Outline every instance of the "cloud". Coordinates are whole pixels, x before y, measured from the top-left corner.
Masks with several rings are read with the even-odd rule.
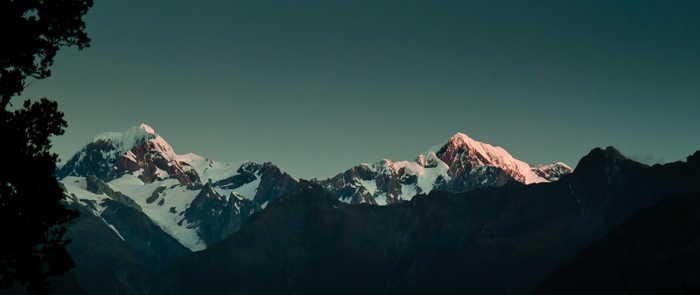
[[[623,145],[619,143],[613,146],[620,151],[623,155],[635,161],[649,165],[660,164],[664,164],[669,162],[662,156],[658,156],[649,154],[643,154],[641,155],[637,153],[632,153],[628,151],[632,150]]]

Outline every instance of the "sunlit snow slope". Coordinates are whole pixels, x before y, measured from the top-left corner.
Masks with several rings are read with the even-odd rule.
[[[96,216],[100,215],[105,198],[116,199],[142,211],[167,233],[192,250],[199,250],[236,232],[248,217],[293,188],[298,180],[283,172],[271,163],[260,164],[247,161],[221,163],[193,154],[177,155],[171,146],[148,125],[143,124],[121,132],[108,132],[97,136],[56,172],[69,194],[74,194],[79,201],[90,205]],[[460,132],[446,142],[420,154],[414,161],[394,161],[386,159],[372,164],[362,164],[326,180],[316,181],[341,200],[351,204],[366,203],[382,205],[408,200],[416,195],[436,189],[454,192],[461,192],[491,186],[499,186],[515,180],[526,184],[553,181],[572,170],[563,163],[544,165],[530,165],[514,158],[502,148],[476,141]],[[106,188],[113,193],[102,193],[95,186]]]

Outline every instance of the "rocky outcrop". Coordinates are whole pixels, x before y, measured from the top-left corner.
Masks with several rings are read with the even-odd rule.
[[[500,147],[495,147],[489,144],[476,141],[461,133],[458,133],[451,138],[436,151],[430,151],[423,154],[435,153],[435,156],[448,166],[450,175],[461,175],[468,172],[473,168],[485,166],[491,166],[499,168],[505,172],[516,181],[527,184],[541,182],[546,182],[546,180],[529,173],[531,170],[530,165],[513,158],[507,151]]]
[[[247,221],[237,234],[193,255],[178,261],[154,283],[151,294],[283,294],[460,294],[467,290],[476,294],[527,294],[585,246],[611,231],[636,212],[659,201],[690,192],[700,193],[700,167],[693,161],[648,167],[625,158],[612,148],[594,150],[581,160],[576,171],[555,182],[526,185],[512,180],[501,186],[484,187],[456,195],[436,190],[392,206],[351,206],[339,201],[322,187],[313,183],[303,182]],[[599,268],[584,268],[563,282],[570,292],[576,291],[575,286],[567,286],[572,280],[581,277],[581,271],[598,272]],[[682,235],[666,235],[657,244],[673,244],[666,241],[680,237],[697,238],[692,230]],[[587,256],[583,263],[600,258],[599,254]],[[695,217],[693,209],[696,204],[683,215]],[[589,289],[607,290],[593,283]],[[667,273],[665,259],[659,272]],[[629,245],[648,243],[644,238]],[[670,257],[683,258],[668,251]],[[628,245],[613,241],[610,245]],[[696,264],[684,263],[690,269]],[[654,227],[658,222],[647,222]],[[698,282],[691,276],[691,283]]]
[[[502,186],[512,181],[516,181],[510,175],[500,168],[493,166],[477,166],[468,170],[463,169],[457,170],[456,174],[451,175],[449,178],[441,178],[435,184],[434,189],[446,191],[448,192],[459,193],[487,187]]]
[[[352,168],[329,179],[321,181],[314,181],[330,191],[332,195],[345,202],[352,204],[366,203],[373,204],[390,204],[402,201],[402,196],[405,190],[409,187],[418,193],[422,192],[420,187],[416,187],[419,176],[413,171],[408,170],[405,166],[398,165],[394,162],[390,160],[384,160],[374,164],[371,166],[364,164]]]
[[[261,205],[274,201],[275,199],[291,190],[299,181],[285,172],[282,172],[277,166],[268,162],[263,164],[252,164],[248,167],[256,167],[255,169],[260,178],[260,182],[258,186],[257,191],[253,200],[258,204]]]
[[[121,177],[125,174],[132,174],[141,180],[146,183],[169,178],[176,179],[183,185],[190,185],[194,183],[200,182],[199,176],[195,170],[187,164],[179,161],[174,157],[168,157],[163,151],[168,149],[155,141],[148,141],[145,144],[135,147],[128,151],[115,162],[113,168],[108,174],[106,178],[111,180]]]
[[[318,181],[319,184],[327,189],[340,200],[351,200],[351,203],[372,203],[372,194],[367,191],[361,184],[362,181],[373,181],[377,173],[371,170],[368,165],[360,165],[349,169],[342,173],[337,174],[335,177],[322,181]]]
[[[557,163],[541,165],[530,165],[531,170],[538,176],[551,182],[559,180],[563,176],[571,173],[574,171],[569,166],[563,163],[559,162]]]
[[[512,181],[528,184],[533,183],[555,181],[563,176],[571,173],[572,169],[562,163],[543,165],[530,165],[515,159],[503,149],[473,140],[459,132],[445,143],[419,155],[414,162],[383,160],[370,165],[365,164],[357,166],[326,180],[316,181],[341,200],[353,204],[363,203],[378,204],[391,204],[411,199],[415,194],[426,193],[435,189],[458,193],[486,187],[502,186]]]
[[[105,194],[113,200],[120,203],[137,210],[142,212],[142,208],[131,198],[118,191],[114,191],[108,184],[92,175],[88,175],[86,178],[86,183],[87,185],[86,190],[95,194]]]
[[[109,141],[101,140],[87,144],[82,150],[68,160],[64,166],[57,170],[57,178],[61,179],[70,176],[83,176],[92,175],[100,179],[107,180],[107,176],[113,168],[115,160],[112,153],[116,148],[113,141]]]
[[[194,185],[201,182],[198,173],[186,163],[179,161],[178,157],[164,139],[154,132],[152,128],[143,124],[139,127],[133,127],[124,132],[110,132],[99,135],[72,157],[68,161],[64,166],[57,170],[56,176],[60,179],[69,176],[86,176],[91,175],[108,182],[127,174],[132,174],[147,183],[161,179],[177,179],[182,185]]]
[[[253,213],[261,210],[260,206],[251,200],[244,199],[234,192],[227,198],[217,193],[212,187],[212,182],[207,182],[200,192],[193,200],[184,212],[184,217],[183,221],[188,228],[196,228],[198,236],[208,245],[209,245],[226,238],[238,231],[241,226]]]

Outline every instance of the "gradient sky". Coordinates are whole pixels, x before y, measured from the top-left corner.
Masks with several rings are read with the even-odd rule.
[[[65,135],[54,138],[54,150],[65,161],[98,133],[123,130],[145,122],[171,144],[177,154],[194,153],[219,161],[271,161],[293,176],[303,178],[326,178],[360,163],[372,163],[382,159],[409,160],[461,131],[474,139],[502,147],[519,159],[535,165],[561,161],[573,166],[594,147],[614,145],[630,158],[649,163],[683,160],[700,146],[700,0],[495,1],[275,0],[223,1],[99,0],[85,18],[92,46],[86,50],[66,49],[59,51],[51,78],[34,82],[14,104],[26,98],[47,97],[57,101],[69,124]]]

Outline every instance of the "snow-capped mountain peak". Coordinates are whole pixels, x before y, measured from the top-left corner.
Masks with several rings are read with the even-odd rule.
[[[91,143],[102,143],[102,142],[111,144],[113,148],[113,152],[111,153],[110,158],[115,158],[121,156],[127,151],[137,146],[143,145],[148,141],[153,140],[159,137],[151,127],[145,124],[141,124],[140,126],[134,126],[123,132],[105,132],[94,137]]]
[[[148,125],[142,124],[130,128],[123,132],[107,132],[96,136],[93,140],[71,158],[57,173],[58,177],[94,175],[99,178],[108,181],[120,177],[125,174],[132,174],[145,182],[150,182],[157,179],[173,178],[184,184],[199,182],[199,177],[194,169],[183,163],[170,145]]]
[[[448,165],[452,174],[459,174],[464,171],[481,166],[492,166],[497,167],[503,170],[517,181],[528,184],[532,183],[547,182],[547,179],[541,177],[531,169],[530,165],[514,158],[504,149],[498,146],[494,146],[474,140],[463,133],[457,133],[441,146],[435,147],[428,151],[423,153],[424,157],[431,152],[435,152],[436,156]]]
[[[501,186],[511,181],[515,181],[527,184],[554,181],[564,175],[572,172],[571,168],[561,163],[542,165],[530,165],[514,158],[503,148],[474,140],[463,133],[458,133],[440,145],[435,146],[417,157],[414,162],[383,160],[371,165],[360,165],[321,182],[333,194],[343,201],[351,203],[362,203],[385,204],[411,199],[416,193],[426,193],[434,189],[449,191],[457,193],[490,186]]]
[[[483,145],[483,143],[474,140],[465,134],[460,132],[458,132],[446,142],[455,146],[462,146],[466,145],[466,146],[478,148],[479,145]]]
[[[287,174],[271,163],[258,164],[250,161],[234,162],[217,162],[195,154],[177,155],[169,144],[148,125],[142,124],[120,132],[108,132],[99,135],[71,158],[57,173],[69,191],[83,199],[95,201],[95,214],[110,204],[103,199],[111,198],[140,209],[158,225],[191,250],[199,250],[235,232],[252,213],[263,209],[271,202],[289,192],[300,181]],[[382,205],[409,200],[416,195],[434,190],[461,192],[492,186],[500,186],[512,181],[529,183],[555,180],[572,170],[562,163],[543,165],[530,165],[515,159],[502,148],[479,142],[462,133],[458,133],[446,142],[421,154],[413,161],[395,161],[387,159],[371,164],[362,164],[326,180],[314,181],[328,189],[330,193],[342,201],[350,203],[368,203]],[[101,186],[112,188],[114,196],[88,190],[88,180],[105,182]]]

